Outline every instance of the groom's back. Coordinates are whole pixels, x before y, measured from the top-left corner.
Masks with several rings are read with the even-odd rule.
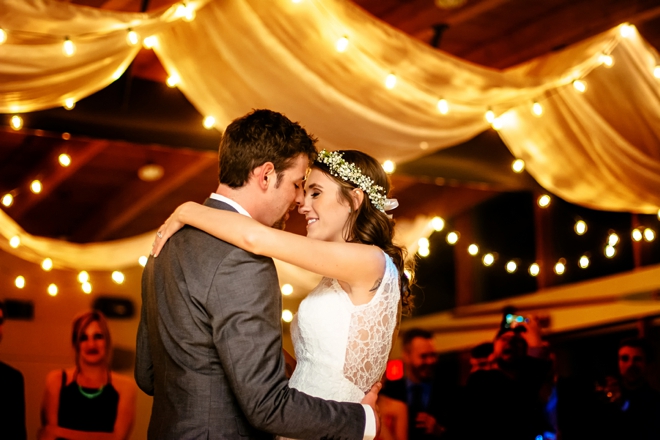
[[[147,324],[151,359],[153,363],[153,390],[154,400],[149,432],[150,439],[236,438],[247,435],[253,438],[271,437],[252,428],[241,411],[232,391],[218,352],[218,345],[222,345],[222,331],[217,331],[223,309],[221,303],[240,301],[240,298],[227,298],[219,288],[224,282],[221,278],[235,272],[228,256],[233,253],[241,253],[245,257],[261,260],[267,270],[256,279],[256,274],[233,274],[237,276],[249,276],[253,282],[278,283],[271,260],[249,254],[194,228],[185,227],[171,238],[157,259],[151,258],[143,274],[143,318]]]

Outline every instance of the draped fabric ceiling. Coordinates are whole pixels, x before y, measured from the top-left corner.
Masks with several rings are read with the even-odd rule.
[[[21,113],[61,106],[66,99],[79,100],[108,85],[122,74],[140,49],[125,42],[129,27],[143,37],[156,36],[155,52],[170,75],[180,77],[179,88],[202,115],[215,117],[219,128],[253,108],[273,108],[300,122],[318,137],[323,148],[357,148],[383,160],[406,161],[462,142],[489,128],[483,114],[490,108],[496,114],[500,135],[514,155],[525,160],[527,171],[547,190],[571,202],[596,209],[654,214],[660,205],[660,81],[652,74],[660,58],[633,28],[618,27],[570,48],[501,72],[464,62],[427,46],[377,20],[349,2],[337,0],[306,0],[298,4],[287,0],[189,0],[186,7],[196,11],[196,18],[190,22],[181,19],[186,11],[182,3],[156,13],[141,14],[112,12],[47,0],[4,0],[0,13],[0,25],[8,33],[7,43],[0,45],[0,113]],[[149,239],[143,236],[123,241],[127,263],[148,251]],[[79,247],[59,246],[57,254],[65,267],[81,266]],[[77,47],[75,55],[65,58],[61,47],[67,35]],[[28,240],[23,243],[35,243],[28,253],[52,252],[54,247]],[[570,84],[581,77],[587,84],[587,92],[579,95]],[[3,235],[17,228],[6,215],[1,218]],[[348,48],[343,54],[334,49],[337,39],[348,37]],[[529,111],[534,100],[543,105],[544,113],[538,118]],[[615,66],[608,68],[601,65],[601,54],[612,54]],[[436,107],[440,98],[447,100],[449,112],[443,116]],[[385,88],[385,78],[392,73],[398,80],[394,89]],[[114,244],[82,245],[86,252],[94,246],[106,246],[110,255]],[[428,229],[426,218],[416,230]],[[414,247],[414,240],[407,236],[403,241]],[[83,266],[89,268],[89,256]]]

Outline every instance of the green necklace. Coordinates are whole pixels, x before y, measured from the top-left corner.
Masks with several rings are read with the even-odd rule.
[[[85,391],[81,385],[77,385],[79,390],[82,395],[89,399],[93,399],[97,397],[103,392],[104,386],[102,386],[97,390],[95,392],[89,393]]]

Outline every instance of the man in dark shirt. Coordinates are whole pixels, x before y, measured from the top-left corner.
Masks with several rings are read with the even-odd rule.
[[[25,421],[25,411],[24,380],[23,375],[17,370],[0,361],[0,438],[8,440],[24,440],[27,438]],[[2,340],[5,315],[5,310],[4,303],[0,300],[0,341]]]

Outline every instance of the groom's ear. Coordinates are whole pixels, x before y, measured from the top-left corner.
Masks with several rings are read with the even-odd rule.
[[[268,189],[269,185],[274,185],[277,177],[274,166],[272,162],[265,162],[265,163],[253,169],[252,173],[252,177],[255,178],[260,189],[264,190],[264,191]]]

